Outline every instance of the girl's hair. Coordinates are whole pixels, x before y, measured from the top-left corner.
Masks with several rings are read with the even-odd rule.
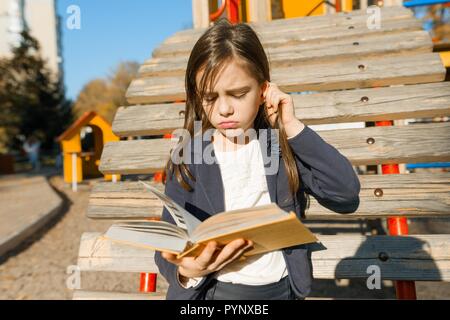
[[[234,59],[244,67],[250,75],[254,76],[260,86],[266,81],[270,81],[269,62],[263,47],[256,33],[249,25],[243,23],[233,24],[223,17],[212,26],[208,28],[195,44],[191,52],[188,62],[185,77],[186,105],[184,127],[189,133],[191,138],[194,137],[194,121],[202,121],[202,132],[213,127],[204,111],[202,102],[207,88],[212,88],[218,73],[227,63]],[[281,121],[282,115],[281,107],[278,111],[277,120],[273,128],[279,129],[279,141],[288,178],[290,190],[294,196],[301,185],[294,155],[288,143],[285,130]],[[177,180],[184,189],[188,191],[192,189],[181,173],[193,180],[195,180],[186,163],[174,164],[170,158],[166,165],[163,175],[163,181],[174,172]],[[257,132],[261,129],[268,128],[270,125],[265,111],[264,104],[261,104],[254,122],[254,128]],[[204,71],[198,88],[196,81],[196,77],[200,70]]]

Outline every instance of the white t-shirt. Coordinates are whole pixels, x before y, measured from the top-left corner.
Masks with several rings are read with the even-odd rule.
[[[223,147],[218,147],[214,143],[214,151],[219,164],[224,188],[225,206],[226,211],[256,206],[259,205],[270,204],[271,201],[264,169],[263,158],[259,141],[256,136],[250,138],[249,143],[241,146],[237,150],[233,151],[226,150],[222,152]],[[262,285],[277,282],[283,277],[287,275],[287,270],[281,250],[248,257],[243,261],[236,261],[226,266],[215,275],[219,281],[237,283],[249,285]]]
[[[256,136],[252,136],[248,144],[243,145],[235,151],[225,150],[214,141],[214,151],[220,168],[224,189],[225,207],[225,211],[267,204],[271,202],[270,195],[268,189],[260,143]],[[286,265],[281,251],[280,250],[248,257],[243,261],[234,261],[215,274],[215,276],[219,281],[243,284],[248,285],[262,285],[277,282],[288,274]],[[189,288],[197,285],[202,277],[190,278],[184,287]]]

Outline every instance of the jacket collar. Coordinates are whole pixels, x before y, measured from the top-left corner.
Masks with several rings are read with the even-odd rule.
[[[194,148],[191,144],[191,158],[193,162],[196,156],[197,157],[194,163],[196,172],[196,183],[199,187],[199,191],[202,192],[212,211],[216,213],[225,211],[224,188],[220,168],[214,152],[213,144],[210,138],[205,136],[205,141],[200,134],[192,139],[194,142]],[[261,148],[267,148],[266,154],[271,154],[271,149],[278,153],[278,161],[280,161],[280,148],[274,130],[268,127],[267,136],[262,135],[260,140],[260,133],[258,130],[257,135]],[[271,202],[277,202],[277,173],[273,174],[268,169],[271,164],[270,163],[264,163],[264,168],[266,172],[266,179],[270,196]],[[200,158],[203,161],[202,155],[206,152],[211,155],[214,161],[210,164],[197,165]],[[265,138],[266,136],[267,138],[263,144],[261,140]]]

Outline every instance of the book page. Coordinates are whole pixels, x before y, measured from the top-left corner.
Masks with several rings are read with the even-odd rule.
[[[152,233],[153,232],[166,234],[176,236],[188,240],[189,236],[185,230],[177,226],[167,222],[163,221],[134,220],[126,220],[122,221],[117,221],[114,225],[123,229],[133,230]]]
[[[181,238],[172,234],[161,232],[144,232],[120,227],[116,225],[112,225],[104,235],[105,238],[125,244],[141,247],[144,247],[155,250],[168,252],[177,254],[183,251],[186,247],[188,240]]]
[[[228,211],[211,216],[195,229],[191,237],[195,241],[202,238],[214,236],[215,234],[222,233],[232,232],[232,230],[248,227],[250,225],[254,225],[276,221],[284,217],[288,217],[289,213],[283,210],[275,203],[271,203],[271,204],[256,206],[248,208]]]
[[[243,228],[237,228],[226,230],[226,232],[217,232],[214,236],[201,238],[197,241],[195,246],[189,248],[178,256],[197,256],[209,241],[216,241],[219,247],[222,247],[234,240],[241,238],[253,241],[254,245],[252,250],[248,251],[243,255],[249,256],[273,251],[297,245],[317,242],[318,240],[314,234],[309,229],[304,226],[296,216],[293,211],[286,216],[280,219],[261,224],[248,224]]]
[[[158,197],[163,203],[166,208],[169,212],[176,223],[180,228],[187,230],[188,234],[192,234],[193,230],[202,222],[179,205],[169,197],[165,194],[160,192],[157,188],[154,187],[149,184],[142,181],[139,181],[142,185]]]

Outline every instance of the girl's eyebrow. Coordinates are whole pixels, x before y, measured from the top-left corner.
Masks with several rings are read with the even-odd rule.
[[[228,94],[239,92],[246,91],[244,90],[249,90],[252,88],[249,86],[242,86],[244,87],[240,87],[227,90],[225,92]],[[217,92],[207,92],[206,95],[211,95]]]

